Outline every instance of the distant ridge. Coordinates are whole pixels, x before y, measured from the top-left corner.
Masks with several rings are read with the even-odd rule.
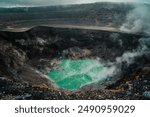
[[[7,8],[5,9],[10,8],[10,9],[13,8],[33,8],[31,7],[35,8],[38,7],[36,8],[43,7],[70,7],[83,5],[87,5],[102,4],[106,4],[104,5],[111,4],[115,4],[113,5],[120,4],[145,4],[150,5],[150,3],[146,2],[142,3],[138,2],[96,2],[92,3],[83,3],[73,4],[69,4],[55,5],[18,5],[20,4],[14,5],[7,5],[9,6],[5,5],[0,6],[0,8]]]

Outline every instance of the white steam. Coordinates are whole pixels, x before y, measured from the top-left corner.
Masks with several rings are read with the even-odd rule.
[[[115,62],[111,63],[109,63],[111,67],[112,66],[117,66],[115,72],[116,70],[116,75],[119,71],[120,69],[119,65],[120,66],[124,63],[126,63],[127,66],[131,65],[134,61],[135,63],[135,58],[139,57],[143,55],[149,55],[150,53],[150,35],[150,8],[147,6],[142,5],[140,6],[135,6],[135,9],[128,13],[126,17],[126,21],[120,28],[121,31],[124,32],[130,33],[141,34],[141,33],[147,35],[139,40],[139,44],[138,48],[133,49],[132,51],[128,51],[124,53],[123,54],[121,57],[117,57]],[[114,39],[116,37],[118,39],[116,35],[115,37],[114,35]]]
[[[145,35],[150,36],[150,8],[146,5],[142,5],[138,6],[135,6],[135,10],[134,8],[131,12],[128,13],[130,14],[127,14],[126,21],[120,28],[120,29],[122,32],[133,33],[140,34],[138,33],[147,34]],[[145,54],[149,53],[150,45],[150,38],[141,38],[139,41],[139,47],[132,52],[128,52],[124,53],[122,57],[118,58],[117,57],[117,62],[125,61],[129,64],[131,64],[134,60],[134,58],[142,55]]]
[[[96,74],[91,73],[89,72],[91,68],[92,70],[94,66],[100,65],[96,62],[91,64],[91,65],[89,64],[85,71],[85,69],[84,68],[84,73],[86,70],[86,72],[90,77],[94,78],[93,82],[97,82],[100,80],[104,81],[103,80],[103,78],[105,79],[107,75],[107,78],[111,77],[121,72],[122,72],[121,69],[122,65],[125,63],[126,66],[130,66],[133,62],[134,63],[136,58],[148,53],[149,53],[150,43],[150,38],[146,38],[144,37],[140,39],[139,40],[139,46],[131,51],[128,51],[122,54],[122,56],[115,58],[117,59],[113,62],[109,62],[105,63],[104,69],[98,73]],[[148,8],[145,6],[136,6],[132,11],[127,14],[126,21],[121,27],[121,31],[129,33],[140,33],[148,35],[146,36],[150,35],[150,15]],[[122,45],[122,41],[120,40],[118,40],[118,34],[112,34],[110,38],[114,41],[118,41],[120,45]]]
[[[139,52],[128,52],[124,53],[121,57],[117,57],[116,59],[117,65],[119,63],[120,65],[123,61],[124,62],[128,63],[126,64],[129,65],[134,62],[134,58],[139,56],[142,54]]]
[[[121,27],[120,30],[124,32],[131,33],[142,33],[150,35],[150,8],[148,6],[144,5],[139,5],[141,6],[135,6],[135,9],[130,12],[127,16],[126,21]]]

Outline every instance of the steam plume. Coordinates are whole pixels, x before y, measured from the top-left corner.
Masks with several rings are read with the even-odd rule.
[[[136,8],[130,12],[127,16],[126,21],[121,27],[120,30],[124,32],[133,33],[142,33],[150,35],[150,15],[149,11],[150,13],[150,8],[148,6],[144,5],[139,5],[134,7]]]

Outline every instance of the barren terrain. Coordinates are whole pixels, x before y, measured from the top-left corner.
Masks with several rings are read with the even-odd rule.
[[[121,31],[119,27],[122,25],[128,12],[134,8],[135,5],[129,4],[98,3],[100,4],[92,4],[50,7],[20,8],[10,8],[0,9],[0,22],[1,20],[0,29],[0,88],[0,99],[24,99],[22,100],[31,99],[149,99],[150,83],[150,60],[149,45],[146,45],[147,49],[143,49],[143,45],[141,45],[141,39],[147,39],[150,37],[142,32],[136,33],[129,33]],[[74,91],[65,90],[60,88],[48,77],[48,73],[56,67],[62,58],[65,59],[77,60],[88,59],[94,59],[99,60],[109,68],[114,67],[116,68],[116,72],[103,83],[97,83],[95,82],[84,86]]]

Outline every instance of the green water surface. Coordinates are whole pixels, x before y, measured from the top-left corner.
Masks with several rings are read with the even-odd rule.
[[[59,87],[64,89],[71,90],[77,89],[87,84],[91,83],[95,81],[98,81],[106,79],[107,76],[103,77],[101,77],[101,74],[104,68],[103,64],[100,64],[99,61],[95,60],[61,60],[60,65],[59,63],[60,70],[53,70],[49,72],[48,76],[53,80],[54,80]]]

